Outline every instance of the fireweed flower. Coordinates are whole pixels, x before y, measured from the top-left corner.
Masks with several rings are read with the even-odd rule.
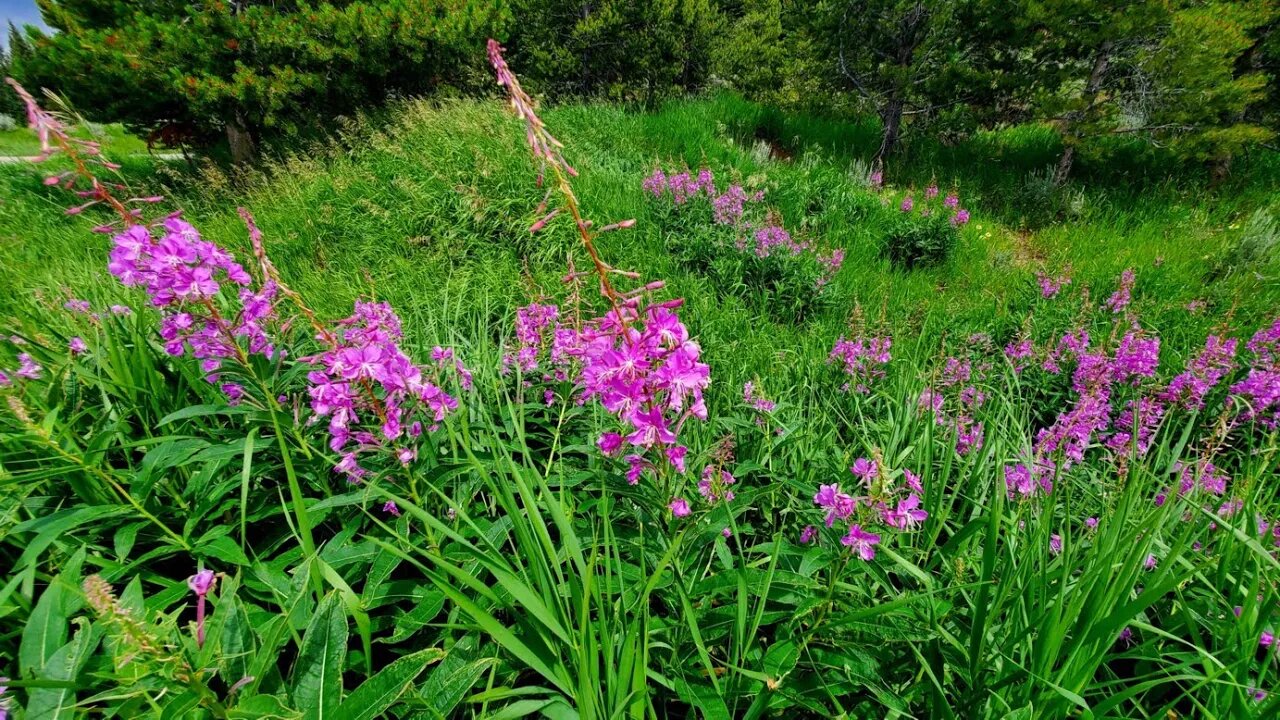
[[[839,484],[831,484],[829,485],[821,485],[818,493],[813,496],[814,503],[828,510],[825,521],[826,527],[831,527],[837,519],[844,520],[850,517],[856,508],[856,503],[852,497],[839,491]]]
[[[1041,296],[1046,299],[1050,299],[1056,297],[1064,287],[1071,284],[1071,279],[1069,275],[1064,274],[1054,278],[1043,273],[1037,272],[1037,278],[1041,291]]]
[[[907,530],[912,529],[928,518],[928,514],[925,510],[919,509],[920,501],[919,497],[913,492],[899,502],[893,510],[885,509],[882,513],[882,518],[887,526],[900,530]]]
[[[1024,338],[1016,342],[1012,342],[1006,345],[1004,349],[1004,354],[1012,366],[1015,374],[1020,374],[1027,366],[1034,353],[1034,347],[1032,341]]]
[[[442,388],[446,374],[455,374],[461,379],[465,370],[449,352],[439,351],[433,366],[417,366],[398,344],[402,336],[400,319],[388,304],[356,301],[355,314],[339,322],[328,341],[332,343],[319,354],[302,359],[314,367],[307,375],[312,421],[329,418],[330,449],[342,455],[334,470],[358,483],[368,472],[357,460],[358,455],[390,448],[393,455],[405,442],[411,450],[425,427],[433,431],[457,406],[457,400]]]
[[[691,511],[687,501],[682,498],[675,498],[667,506],[674,517],[685,517],[689,515]]]
[[[1218,384],[1224,377],[1234,369],[1237,339],[1224,339],[1215,335],[1211,335],[1206,339],[1204,348],[1188,363],[1184,371],[1174,378],[1160,397],[1164,402],[1173,403],[1187,410],[1198,410],[1203,408],[1205,398]]]
[[[1149,554],[1144,561],[1144,568],[1149,571],[1153,570],[1157,567],[1158,561],[1154,554]]]
[[[388,501],[382,506],[382,511],[394,517],[401,517],[401,512],[397,504],[393,501]]]
[[[212,570],[205,569],[198,572],[188,579],[188,585],[191,591],[196,594],[197,602],[196,637],[198,647],[202,647],[205,639],[205,609],[206,597],[213,587],[216,581],[216,576]]]
[[[1055,533],[1050,536],[1049,547],[1050,553],[1056,556],[1062,552],[1062,540],[1060,535]]]
[[[735,496],[732,490],[728,489],[736,483],[736,479],[726,470],[718,469],[714,465],[709,465],[704,468],[702,476],[697,487],[700,494],[708,504],[713,504],[720,501],[731,502]]]
[[[1111,297],[1106,301],[1106,307],[1114,313],[1119,313],[1124,311],[1129,305],[1131,301],[1131,295],[1135,279],[1134,270],[1128,267],[1121,275],[1119,287]]]
[[[959,208],[959,196],[953,192],[948,194],[944,199],[944,207],[951,209]]]
[[[970,212],[966,209],[961,208],[951,216],[950,223],[954,226],[961,227],[967,224],[970,219]]]
[[[817,530],[811,525],[807,525],[802,531],[799,537],[799,544],[809,544],[814,541],[817,535]]]
[[[875,545],[879,544],[881,539],[880,535],[863,530],[859,524],[852,524],[849,529],[847,534],[841,538],[841,543],[850,548],[852,552],[864,561],[871,561],[875,556]]]
[[[914,206],[914,201],[911,195],[906,195],[900,203],[900,211],[904,213],[910,213]]]
[[[939,188],[935,183],[931,183],[926,189],[925,194],[926,198],[931,199],[936,198],[939,193]]]
[[[64,303],[64,308],[69,311],[84,314],[91,314],[91,306],[89,302],[84,300],[72,298],[68,300]]]
[[[132,309],[126,305],[114,304],[109,309],[112,314],[120,316],[127,316],[132,314]]]
[[[86,352],[88,348],[84,340],[80,337],[76,336],[71,338],[68,343],[68,348],[72,353],[77,355]]]
[[[843,337],[839,338],[829,355],[828,362],[842,361],[845,373],[852,379],[843,387],[845,391],[852,389],[860,394],[869,394],[871,382],[882,379],[886,376],[886,366],[890,361],[892,340],[888,337],[864,337],[860,336],[848,341]]]
[[[19,364],[18,370],[14,373],[17,377],[29,380],[38,380],[41,376],[42,367],[27,353],[20,353],[17,357]]]
[[[1021,498],[1028,498],[1034,495],[1039,486],[1033,480],[1031,472],[1025,464],[1020,463],[1012,466],[1005,466],[1004,475],[1007,492],[1010,499]]]

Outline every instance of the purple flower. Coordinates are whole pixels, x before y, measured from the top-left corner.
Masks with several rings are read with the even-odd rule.
[[[382,511],[394,517],[401,517],[401,512],[397,505],[394,501],[388,501],[382,506]]]
[[[852,388],[860,394],[868,394],[871,382],[886,377],[886,366],[891,361],[890,349],[893,341],[888,337],[860,337],[850,340],[840,337],[829,355],[828,362],[842,361],[845,373],[850,376]]]
[[[849,548],[860,558],[865,561],[871,561],[875,556],[875,547],[881,540],[880,535],[865,531],[857,524],[852,524],[845,536],[841,538],[841,543]]]
[[[1269,631],[1262,631],[1259,641],[1259,646],[1263,648],[1271,647],[1275,642],[1275,637],[1273,633]]]
[[[597,446],[604,455],[613,457],[622,449],[623,439],[618,433],[611,432],[607,432],[602,434],[597,442]]]
[[[188,579],[188,585],[191,591],[196,594],[197,600],[196,638],[198,647],[202,647],[205,639],[205,621],[206,611],[205,604],[207,595],[212,589],[216,580],[213,570],[205,569],[199,571]]]
[[[720,501],[729,502],[733,500],[735,496],[734,492],[728,489],[736,483],[736,479],[726,470],[718,470],[713,466],[709,465],[705,467],[698,485],[698,490],[706,502],[713,503]]]
[[[726,539],[732,537],[732,530],[728,527],[724,527],[721,532],[722,536]]]
[[[1061,275],[1056,278],[1051,277],[1042,273],[1037,273],[1037,280],[1040,286],[1042,297],[1046,299],[1050,299],[1056,296],[1063,288],[1071,283],[1071,278],[1067,275]]]
[[[689,515],[691,511],[689,506],[686,500],[682,498],[675,498],[669,503],[668,507],[674,517],[684,517]]]
[[[800,544],[808,544],[814,541],[817,535],[817,531],[815,527],[811,525],[807,525],[802,531],[799,538]]]
[[[900,206],[900,211],[904,213],[910,213],[914,206],[914,201],[911,195],[907,195],[902,199]]]
[[[814,495],[814,503],[829,510],[825,522],[827,527],[831,527],[836,519],[846,519],[851,516],[856,506],[854,499],[850,496],[839,491],[838,484],[820,485],[819,492]]]
[[[897,507],[892,510],[886,510],[882,512],[882,518],[886,525],[901,530],[911,530],[928,518],[928,514],[925,510],[919,509],[920,499],[915,493],[911,493],[908,497],[898,502]]]
[[[85,314],[90,314],[91,310],[91,304],[87,301],[73,298],[68,300],[64,304],[64,308],[70,311]]]
[[[81,337],[76,336],[70,339],[68,345],[69,349],[72,353],[77,355],[86,352],[88,349],[87,345]]]
[[[655,197],[659,197],[665,192],[667,178],[664,172],[659,168],[655,168],[652,174],[645,179],[642,183],[643,188]]]
[[[1051,535],[1049,543],[1049,549],[1051,554],[1056,556],[1060,554],[1062,550],[1062,540],[1060,535],[1055,533]]]
[[[1098,518],[1094,517],[1088,517],[1084,522],[1086,527],[1091,530],[1096,529],[1099,523]]]
[[[1016,496],[1027,498],[1033,496],[1038,486],[1033,482],[1031,473],[1025,464],[1020,463],[1013,466],[1005,466],[1004,471],[1006,486],[1009,498],[1012,499]]]
[[[110,306],[110,312],[115,315],[122,316],[127,316],[132,314],[132,310],[130,307],[123,305],[116,304]]]
[[[20,353],[17,357],[19,364],[19,368],[14,374],[18,377],[30,380],[38,380],[41,376],[42,367],[27,353]]]
[[[1188,410],[1198,410],[1203,408],[1205,398],[1235,366],[1234,359],[1238,342],[1234,339],[1224,339],[1215,335],[1211,335],[1206,339],[1204,348],[1188,363],[1184,371],[1173,379],[1160,397],[1165,402],[1174,403]]]
[[[1154,554],[1148,554],[1144,562],[1144,568],[1149,571],[1153,570],[1157,567],[1158,561]]]
[[[932,199],[937,197],[939,193],[939,188],[935,183],[931,183],[926,189],[925,194],[927,199]]]
[[[878,470],[876,463],[866,458],[859,457],[855,460],[850,468],[850,472],[861,481],[864,485],[869,486],[872,484],[878,475]]]
[[[1131,302],[1131,293],[1133,288],[1135,277],[1133,268],[1128,268],[1122,273],[1119,287],[1106,303],[1106,306],[1114,313],[1119,313],[1125,310]]]
[[[944,207],[951,209],[957,208],[959,205],[959,200],[958,195],[953,192],[947,195],[944,199]]]
[[[909,489],[914,493],[922,493],[924,492],[922,483],[920,477],[908,469],[903,469],[905,481]]]

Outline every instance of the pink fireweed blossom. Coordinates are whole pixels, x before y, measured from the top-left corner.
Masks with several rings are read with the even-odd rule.
[[[961,227],[967,224],[970,219],[970,212],[966,209],[961,208],[950,217],[950,224],[956,227]]]
[[[205,639],[205,607],[206,597],[213,587],[216,581],[216,576],[212,570],[206,569],[200,571],[187,580],[190,589],[197,597],[196,637],[198,647],[202,647]]]
[[[953,192],[947,195],[944,199],[943,206],[949,209],[954,209],[959,207],[959,196]]]
[[[864,561],[871,561],[875,556],[875,547],[881,540],[880,535],[865,531],[857,524],[853,524],[846,535],[841,538],[841,543],[850,548],[853,553]]]
[[[891,359],[890,351],[892,342],[890,337],[860,337],[850,340],[840,337],[829,355],[828,362],[842,361],[845,373],[852,379],[845,389],[852,389],[860,394],[869,394],[871,383],[886,377],[886,367]]]
[[[721,469],[717,470],[716,466],[709,465],[705,467],[697,486],[699,493],[707,503],[712,504],[720,501],[731,502],[735,496],[734,492],[729,489],[736,483],[736,479],[726,470]]]
[[[91,314],[91,306],[89,302],[84,300],[72,298],[68,300],[64,303],[64,308],[69,311],[86,315]]]
[[[80,337],[76,336],[71,338],[68,343],[68,347],[71,353],[77,355],[81,354],[87,351],[88,347],[84,340]]]
[[[932,183],[926,188],[925,195],[927,199],[932,199],[936,198],[939,194],[939,189],[936,183]]]
[[[1010,499],[1032,497],[1040,486],[1033,480],[1031,472],[1025,464],[1021,463],[1003,468],[1007,492]]]
[[[393,517],[401,517],[401,512],[397,504],[393,501],[387,501],[382,508],[383,512]]]
[[[1106,307],[1114,313],[1119,313],[1124,311],[1129,305],[1131,301],[1131,295],[1135,279],[1134,269],[1128,268],[1122,273],[1119,286],[1115,292],[1106,302]]]
[[[928,518],[928,512],[919,508],[920,498],[913,492],[899,502],[895,508],[882,510],[882,519],[887,526],[900,530],[907,530],[912,529]]]
[[[333,343],[319,354],[302,359],[314,367],[307,375],[313,422],[323,417],[329,420],[330,449],[343,457],[333,470],[358,483],[368,471],[357,461],[357,455],[386,450],[394,456],[404,449],[405,437],[410,444],[421,435],[424,424],[433,429],[457,408],[457,400],[442,388],[445,375],[465,372],[449,353],[439,352],[434,366],[418,366],[398,345],[402,335],[400,319],[388,304],[357,301],[354,315],[339,322],[328,340]]]
[[[29,353],[19,353],[17,357],[19,364],[19,369],[13,374],[17,377],[29,380],[37,380],[41,378],[42,366],[37,363]]]
[[[812,525],[807,525],[802,531],[799,537],[799,544],[810,544],[816,539],[817,531]]]
[[[691,511],[687,501],[682,498],[675,498],[667,506],[674,517],[685,517],[689,515]]]
[[[652,174],[646,178],[642,183],[644,189],[655,197],[661,197],[666,190],[667,180],[665,173],[659,168],[655,168]]]
[[[1187,364],[1186,369],[1172,380],[1160,397],[1162,401],[1175,404],[1189,410],[1198,410],[1203,408],[1205,398],[1218,384],[1224,377],[1234,369],[1237,339],[1225,339],[1211,334],[1206,340],[1204,348]]]
[[[115,235],[107,269],[125,285],[142,287],[161,314],[160,333],[166,353],[175,356],[189,354],[198,361],[209,383],[221,385],[218,371],[227,359],[245,363],[248,353],[274,357],[276,350],[266,328],[275,315],[276,282],[267,279],[256,291],[250,287],[252,280],[242,266],[226,251],[212,242],[204,241],[194,227],[176,217],[168,217],[155,230],[142,225],[134,225]],[[220,300],[225,285],[240,286],[236,294],[239,308]]]
[[[1050,299],[1056,297],[1064,287],[1071,284],[1071,279],[1069,275],[1064,274],[1057,277],[1051,277],[1043,273],[1037,272],[1037,278],[1041,291],[1041,296],[1046,299]]]
[[[832,527],[836,519],[845,520],[852,515],[856,507],[856,503],[853,497],[839,491],[839,484],[831,484],[829,485],[821,485],[818,493],[813,496],[814,503],[828,510],[825,521],[826,527]]]
[[[914,201],[911,195],[906,195],[900,203],[900,211],[904,213],[910,213],[913,209],[914,205]]]
[[[1004,355],[1009,361],[1015,373],[1020,374],[1028,365],[1030,360],[1034,354],[1034,347],[1031,340],[1025,338],[1016,342],[1012,342],[1006,345],[1004,349]]]
[[[861,481],[865,486],[870,487],[879,475],[879,471],[875,462],[866,458],[858,457],[853,463],[849,469],[851,473]]]
[[[1051,535],[1049,543],[1049,549],[1051,554],[1056,556],[1060,554],[1062,550],[1062,540],[1060,535],[1055,533]]]

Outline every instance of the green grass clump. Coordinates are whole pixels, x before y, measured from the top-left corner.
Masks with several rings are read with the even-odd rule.
[[[69,717],[73,708],[121,717],[688,717],[1266,717],[1275,713],[1276,649],[1261,642],[1277,623],[1277,431],[1246,418],[1248,393],[1231,387],[1269,364],[1265,341],[1246,351],[1243,342],[1276,320],[1280,264],[1265,233],[1274,157],[1249,158],[1232,186],[1212,190],[1149,159],[1117,168],[1082,160],[1085,181],[1051,196],[1033,184],[1055,146],[1042,128],[1012,128],[951,148],[914,146],[881,189],[867,183],[867,127],[775,113],[728,94],[676,102],[644,115],[602,105],[565,105],[542,113],[580,174],[572,185],[585,216],[599,225],[635,218],[635,228],[601,234],[596,247],[627,287],[663,279],[653,301],[684,298],[678,312],[711,369],[707,420],[682,423],[688,473],[662,465],[629,484],[626,461],[601,455],[596,443],[620,424],[595,398],[581,399],[572,358],[521,372],[502,360],[517,345],[512,314],[532,301],[557,304],[564,327],[607,310],[591,279],[565,286],[566,267],[590,270],[574,226],[561,216],[531,234],[543,197],[518,124],[495,102],[405,103],[387,123],[355,123],[332,140],[276,158],[255,173],[181,172],[134,158],[119,172],[132,197],[162,192],[206,238],[231,251],[262,281],[237,205],[253,211],[275,269],[327,329],[363,298],[389,302],[404,324],[403,350],[426,366],[435,346],[451,346],[475,378],[444,383],[460,405],[415,441],[412,461],[379,463],[356,485],[333,471],[343,461],[311,403],[308,359],[326,346],[292,301],[281,301],[272,335],[285,354],[225,362],[214,385],[195,360],[162,347],[157,308],[105,271],[112,234],[90,232],[110,217],[98,207],[69,217],[65,192],[27,166],[0,167],[0,370],[0,567],[0,672],[26,717]],[[718,181],[764,190],[769,213],[795,236],[846,253],[840,270],[802,314],[778,306],[779,286],[709,267],[737,262],[731,242],[705,243],[706,267],[683,252],[711,222],[658,203],[640,184],[654,168],[711,169]],[[1110,424],[1090,432],[1080,459],[1045,450],[1036,436],[1080,406],[1089,359],[1058,351],[1063,334],[1084,330],[1107,363],[1127,341],[1160,339],[1158,368],[1106,383]],[[1141,441],[1113,441],[1127,401],[1156,398],[1213,334],[1241,339],[1237,360],[1198,409],[1171,408]],[[901,199],[955,188],[973,215],[945,258],[908,270],[886,258],[883,242],[901,224]],[[828,357],[839,338],[892,337],[892,360],[852,370]],[[1007,470],[1051,461],[1053,491],[1011,492]],[[814,494],[835,483],[862,501],[828,527]],[[706,502],[697,487],[705,467],[734,476],[732,502]],[[853,521],[881,536],[867,561],[841,543]],[[905,528],[890,527],[883,514],[911,494],[927,516]],[[1133,268],[1132,303],[1117,313],[1104,304]],[[1071,276],[1059,297],[1043,298],[1036,274]],[[186,582],[202,567],[218,572],[212,590],[195,592]],[[232,318],[242,305],[225,289],[215,305]],[[246,392],[234,405],[217,386],[231,379]],[[858,459],[876,471],[865,485],[849,471]],[[1004,346],[1026,341],[1030,359],[1008,358]],[[1229,477],[1221,493],[1205,489],[1205,473]],[[204,642],[196,638],[197,604],[205,605]],[[16,376],[23,363],[42,366],[37,379]],[[667,509],[679,497],[693,509],[682,518]],[[63,309],[69,299],[88,301],[90,313]]]

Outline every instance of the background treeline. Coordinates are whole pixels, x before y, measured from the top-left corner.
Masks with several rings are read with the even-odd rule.
[[[373,109],[398,96],[488,93],[482,42],[490,36],[503,40],[530,86],[549,99],[587,96],[651,106],[667,98],[722,84],[784,109],[877,117],[882,127],[877,159],[889,158],[914,135],[952,142],[982,128],[1029,122],[1050,123],[1064,140],[1054,180],[1066,179],[1078,152],[1107,146],[1100,138],[1121,136],[1224,175],[1241,151],[1271,142],[1280,112],[1278,85],[1280,4],[1272,0],[595,0],[361,0],[318,2],[251,0],[194,4],[181,0],[39,0],[45,19],[58,33],[11,29],[9,71],[27,84],[55,89],[91,119],[122,122],[161,143],[226,144],[236,159],[251,158],[255,145],[314,130],[337,117]]]

